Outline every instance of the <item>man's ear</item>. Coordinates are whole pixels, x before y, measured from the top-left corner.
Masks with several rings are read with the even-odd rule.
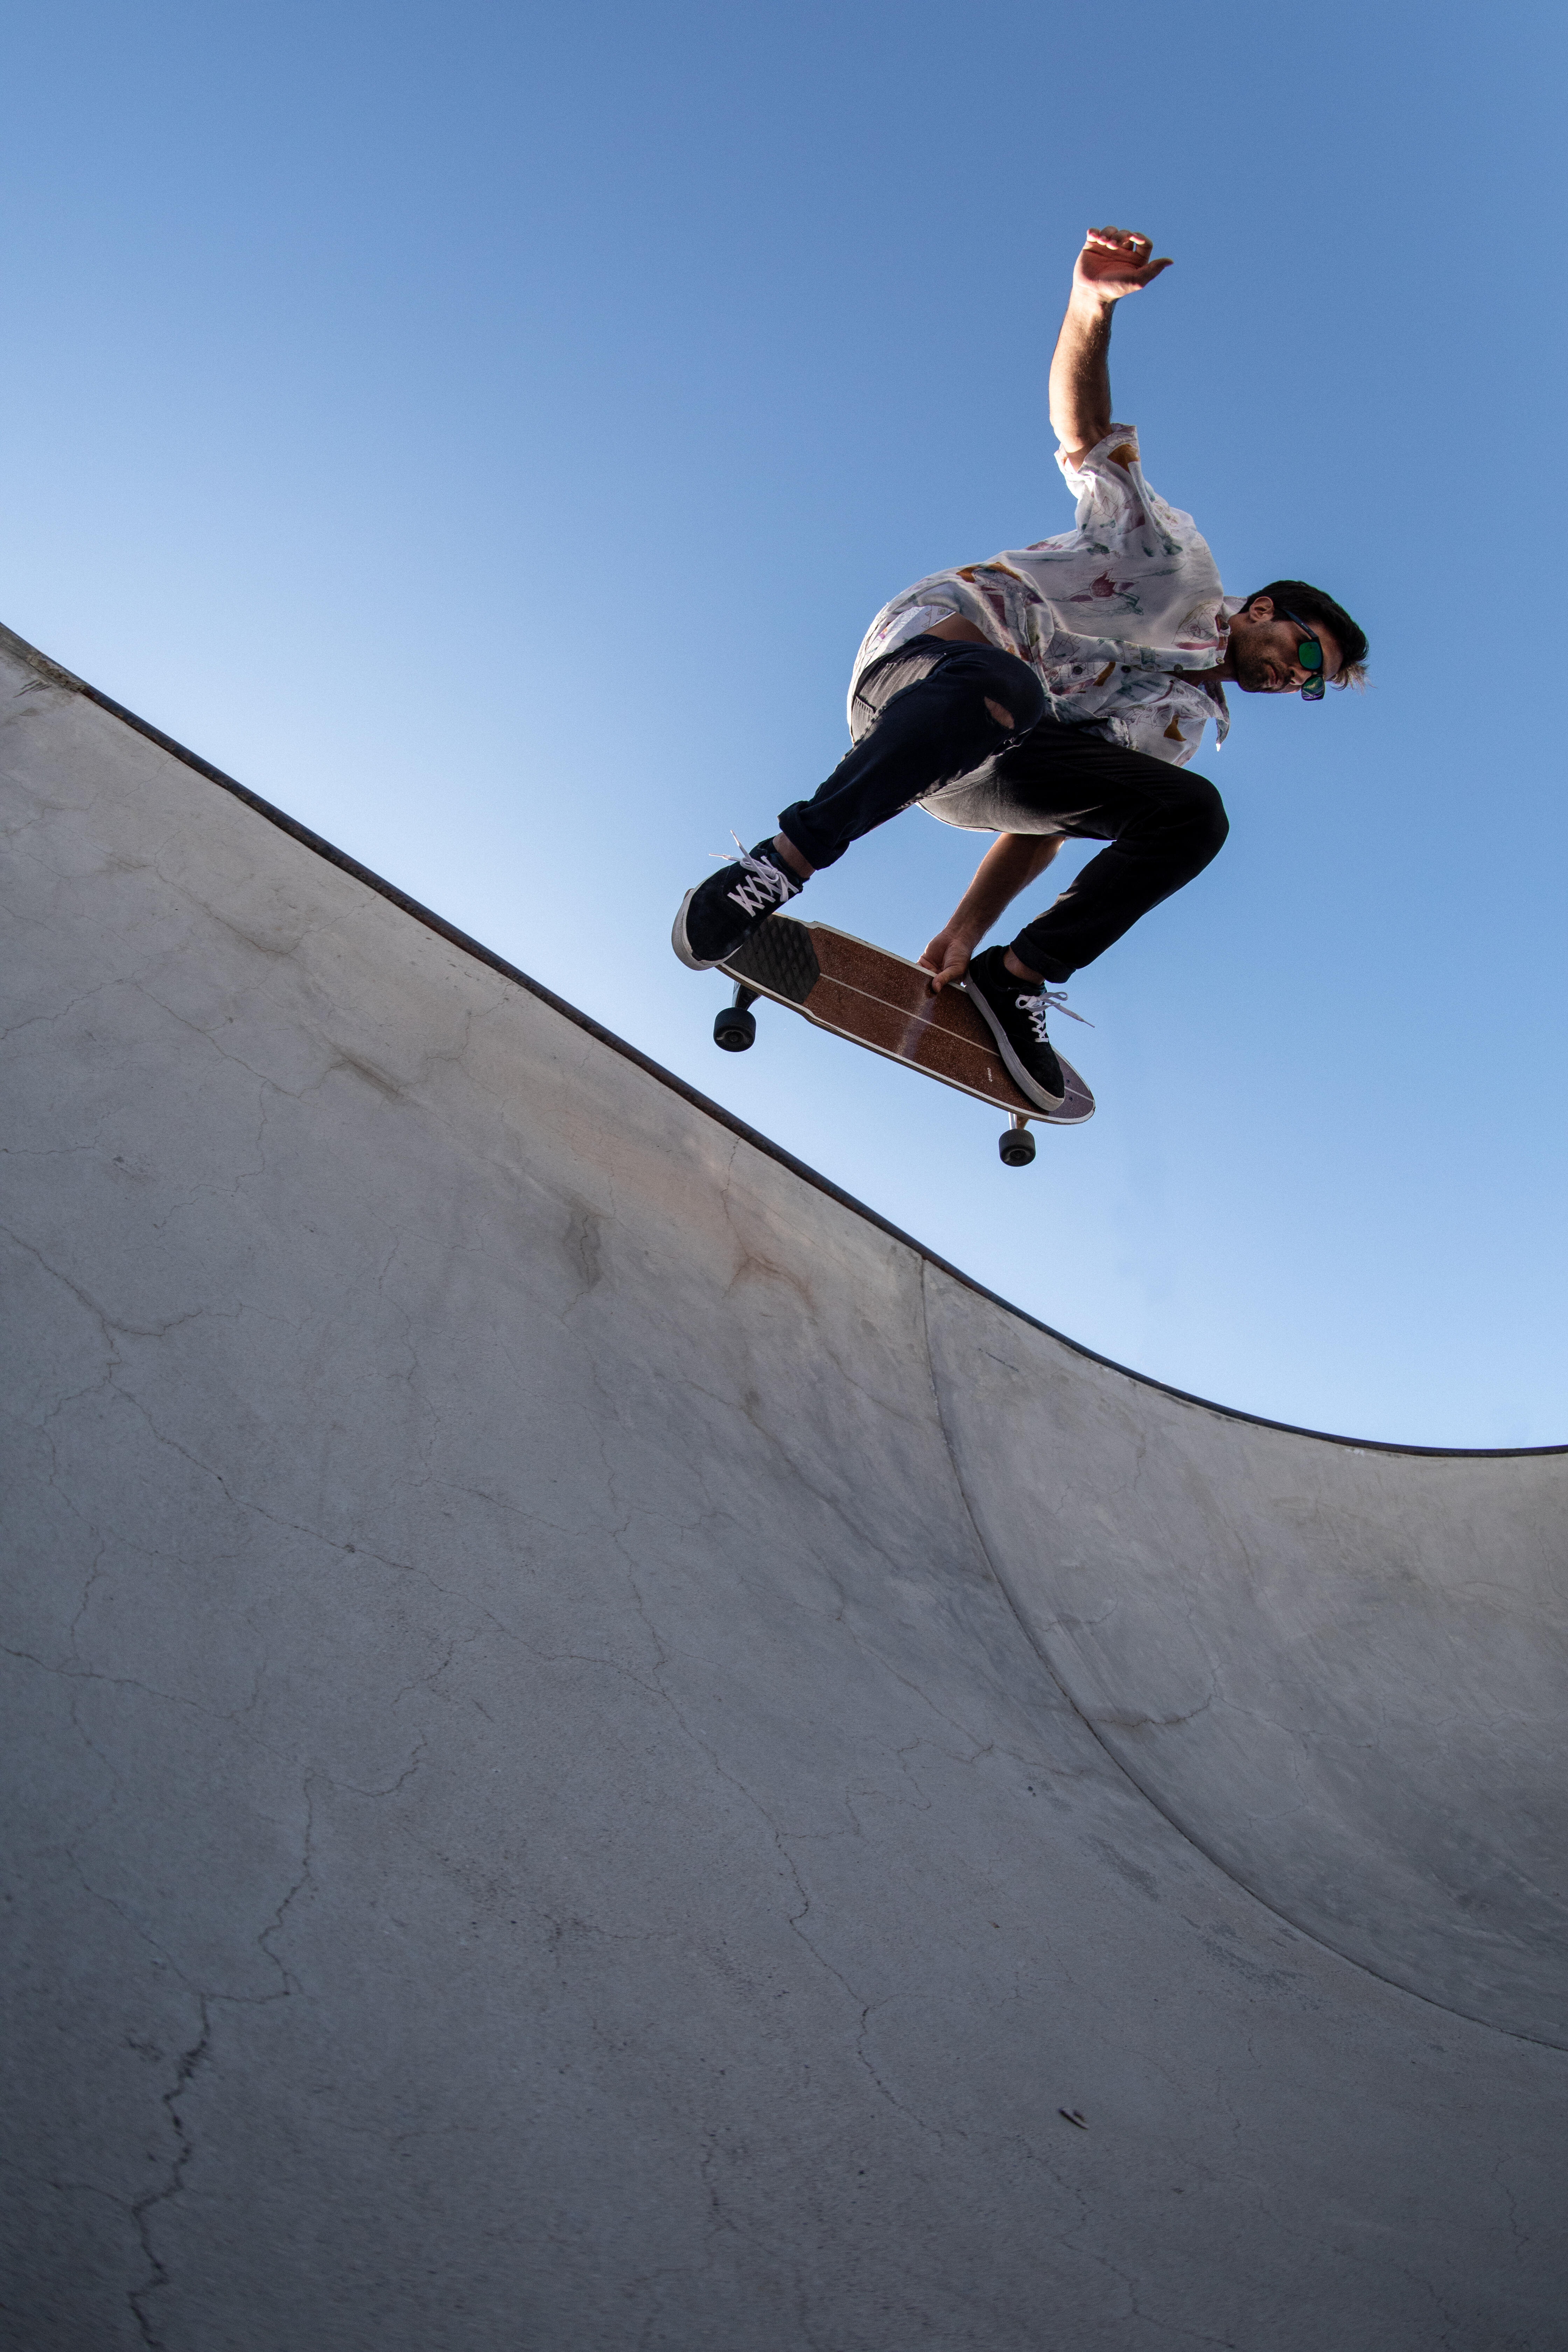
[[[1272,598],[1266,593],[1252,596],[1241,609],[1244,615],[1249,620],[1264,625],[1273,620],[1276,614]]]

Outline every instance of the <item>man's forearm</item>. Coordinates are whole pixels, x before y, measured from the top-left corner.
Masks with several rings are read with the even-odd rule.
[[[1010,903],[1048,865],[1061,846],[1061,835],[1000,835],[982,860],[952,919],[953,927],[983,938]]]
[[[1049,381],[1050,422],[1063,448],[1071,456],[1081,455],[1105,437],[1112,423],[1109,355],[1113,303],[1075,285],[1053,354]]]
[[[1168,257],[1153,258],[1150,240],[1143,234],[1112,227],[1090,230],[1075,265],[1072,291],[1053,358],[1048,383],[1051,423],[1069,457],[1079,457],[1108,435],[1113,421],[1108,361],[1111,312],[1116,301],[1146,287],[1171,264]]]
[[[965,895],[945,926],[927,946],[919,961],[932,976],[928,984],[933,992],[962,979],[975,946],[1011,901],[1049,864],[1062,844],[1060,835],[1000,835],[984,856]]]

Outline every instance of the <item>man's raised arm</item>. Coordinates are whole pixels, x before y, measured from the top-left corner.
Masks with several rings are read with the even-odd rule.
[[[1152,258],[1150,238],[1110,226],[1090,230],[1075,267],[1072,290],[1053,357],[1049,379],[1050,423],[1069,459],[1079,459],[1105,436],[1113,422],[1108,362],[1112,305],[1128,293],[1141,290],[1172,264],[1169,258]]]

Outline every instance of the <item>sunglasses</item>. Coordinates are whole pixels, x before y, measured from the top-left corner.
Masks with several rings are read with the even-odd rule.
[[[1323,674],[1323,651],[1320,641],[1308,624],[1287,608],[1281,608],[1284,617],[1293,622],[1303,636],[1297,648],[1298,664],[1310,674],[1300,690],[1303,701],[1319,701],[1324,698],[1326,682]]]

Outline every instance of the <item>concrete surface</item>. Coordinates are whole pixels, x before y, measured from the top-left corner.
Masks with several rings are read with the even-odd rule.
[[[1543,2352],[1565,2346],[1563,1455],[1422,1455],[1275,1430],[1111,1369],[977,1291],[632,1055],[285,827],[8,636],[0,643],[0,761],[5,801],[7,2034],[6,2343],[32,2352]]]

